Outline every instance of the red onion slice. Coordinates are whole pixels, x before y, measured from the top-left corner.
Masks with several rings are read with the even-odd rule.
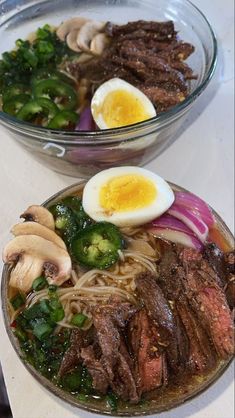
[[[165,214],[156,219],[152,221],[148,229],[153,235],[164,239],[196,249],[200,251],[203,247],[202,243],[198,239],[194,234],[191,229],[187,226],[181,221],[170,215],[166,213]]]
[[[191,193],[187,192],[182,192],[178,191],[180,192],[175,192],[175,204],[189,209],[194,213],[200,217],[205,224],[209,227],[213,225],[215,221],[211,210],[209,206],[202,199],[195,195]]]
[[[201,219],[190,210],[185,207],[177,205],[178,204],[173,203],[173,204],[168,211],[168,213],[184,223],[198,238],[202,243],[204,243],[207,237],[209,232],[208,227],[202,219]]]
[[[151,227],[153,228],[149,228],[149,233],[150,232],[155,236],[166,240],[192,248],[196,250],[201,251],[203,247],[202,243],[193,235],[190,235],[184,232],[174,230],[170,229],[166,229],[158,227]]]
[[[90,107],[87,107],[81,112],[79,121],[75,128],[75,131],[92,131],[96,130],[96,125],[93,118]]]

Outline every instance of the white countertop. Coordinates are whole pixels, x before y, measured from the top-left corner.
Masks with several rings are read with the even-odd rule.
[[[165,178],[190,190],[205,199],[222,217],[233,231],[234,211],[234,155],[233,128],[234,110],[233,106],[234,90],[233,78],[234,72],[233,39],[234,39],[233,0],[194,0],[195,4],[204,12],[211,23],[217,35],[219,46],[219,58],[216,74],[209,86],[196,103],[186,122],[186,129],[179,139],[159,157],[146,166]],[[0,189],[1,193],[0,208],[0,243],[1,249],[9,238],[9,231],[11,226],[18,221],[19,214],[30,204],[35,203],[40,204],[48,197],[64,187],[73,183],[77,180],[51,172],[35,161],[11,139],[9,135],[0,126],[0,140],[1,144],[0,161]],[[17,357],[8,339],[3,323],[2,316],[0,316],[0,332],[1,338],[0,349],[1,361],[11,406],[14,418],[91,418],[92,415],[71,407],[56,398],[39,385],[26,370]],[[233,418],[234,412],[233,366],[231,366],[217,382],[204,393],[190,402],[170,412],[161,414],[160,418]]]

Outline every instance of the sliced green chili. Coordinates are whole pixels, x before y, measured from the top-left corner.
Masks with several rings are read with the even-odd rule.
[[[47,127],[51,129],[59,129],[70,130],[74,130],[74,129],[79,118],[78,114],[72,111],[68,110],[63,110],[59,112],[55,115],[55,116],[50,122]]]
[[[102,269],[106,269],[115,263],[119,258],[118,252],[123,246],[123,238],[118,228],[113,224],[105,222],[101,222],[90,226],[79,232],[79,235],[72,241],[71,248],[74,259],[78,262],[86,266]]]
[[[42,97],[48,98],[53,100],[57,98],[57,103],[58,107],[62,110],[72,110],[76,108],[78,103],[77,94],[73,88],[69,85],[59,80],[51,79],[47,79],[39,82],[34,86],[33,91],[35,98]]]
[[[32,100],[31,100],[23,106],[20,110],[16,115],[17,118],[24,121],[32,121],[39,117],[45,118],[46,116],[47,122],[47,123],[55,116],[59,109],[58,108],[51,100],[44,98],[40,98]]]
[[[9,115],[15,116],[24,105],[31,99],[30,95],[26,94],[19,94],[17,95],[12,97],[4,102],[3,105],[2,110],[6,113],[11,114]]]

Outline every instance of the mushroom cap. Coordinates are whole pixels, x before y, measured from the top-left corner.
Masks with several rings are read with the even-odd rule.
[[[105,23],[104,22],[94,21],[89,21],[83,25],[78,33],[77,40],[77,42],[78,46],[81,50],[89,52],[90,50],[90,46],[91,42],[95,35],[96,35],[100,32],[101,32],[105,25]]]
[[[47,227],[36,222],[32,222],[28,221],[29,222],[20,223],[13,226],[11,230],[12,234],[16,237],[16,236],[27,235],[34,235],[39,236],[47,240],[52,242],[57,245],[61,248],[66,250],[66,246],[64,242],[61,237],[60,237],[53,231]]]
[[[36,235],[21,235],[10,241],[5,247],[3,253],[3,262],[13,265],[10,275],[9,285],[18,289],[24,292],[27,292],[31,289],[33,280],[44,273],[50,284],[60,285],[64,282],[69,279],[72,267],[71,259],[67,251],[59,247],[54,243]]]
[[[61,41],[65,41],[66,38],[68,34],[72,31],[76,29],[78,31],[85,23],[89,21],[90,20],[82,17],[77,17],[67,20],[60,25],[56,33],[58,37]]]
[[[97,33],[93,38],[90,44],[90,49],[91,53],[97,55],[101,55],[105,48],[109,43],[109,40],[106,34],[104,33]]]
[[[46,227],[54,231],[55,229],[55,224],[53,216],[49,211],[49,210],[42,206],[38,205],[31,205],[33,206],[29,206],[26,210],[20,217],[25,219],[27,221],[33,221],[45,226]]]
[[[78,47],[77,43],[78,29],[72,29],[74,30],[70,31],[66,38],[66,40],[68,47],[72,50],[76,52],[82,52],[80,48]]]

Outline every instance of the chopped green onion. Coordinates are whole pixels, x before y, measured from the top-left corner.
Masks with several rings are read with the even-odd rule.
[[[112,411],[116,411],[117,409],[117,398],[113,393],[109,393],[106,397],[106,401],[111,410]]]
[[[33,333],[39,340],[43,340],[49,336],[52,332],[53,330],[53,326],[50,324],[46,322],[41,322],[37,324],[35,324],[33,329]]]
[[[88,318],[87,316],[81,313],[80,313],[73,315],[73,316],[71,320],[71,324],[81,328],[84,324],[85,322]]]
[[[62,386],[66,389],[73,392],[77,391],[80,387],[81,383],[81,374],[80,370],[76,370],[74,371],[66,374],[62,379]]]
[[[42,299],[40,302],[40,307],[42,312],[46,314],[50,314],[50,307],[49,300],[47,299]]]
[[[46,287],[47,283],[48,285],[46,278],[42,276],[37,277],[33,282],[32,287],[32,289],[35,291],[39,291]]]
[[[58,285],[49,285],[48,290],[50,292],[56,292],[58,287],[56,286]]]
[[[82,402],[87,402],[88,398],[88,395],[86,395],[81,393],[77,395],[77,399]]]
[[[20,308],[20,307],[24,305],[25,301],[25,296],[23,294],[19,293],[17,293],[10,301],[11,304],[15,311],[16,310]]]

